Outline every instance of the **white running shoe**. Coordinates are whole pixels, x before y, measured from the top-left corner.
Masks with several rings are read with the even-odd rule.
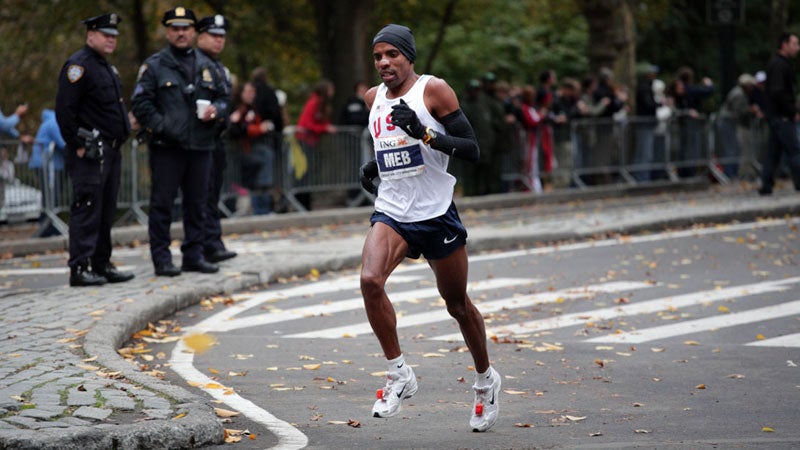
[[[414,372],[409,366],[406,365],[396,371],[387,372],[386,378],[387,380],[385,387],[377,390],[376,395],[377,399],[372,410],[374,417],[380,417],[385,418],[394,416],[400,411],[402,401],[413,396],[418,391],[418,384]]]
[[[492,367],[490,375],[492,381],[489,386],[480,387],[473,385],[475,396],[473,407],[472,416],[470,420],[470,426],[474,432],[482,432],[486,431],[496,423],[498,417],[499,407],[499,394],[501,390],[501,377]]]

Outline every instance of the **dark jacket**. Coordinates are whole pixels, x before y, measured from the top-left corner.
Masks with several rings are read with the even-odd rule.
[[[84,146],[85,142],[77,136],[79,127],[99,130],[102,137],[110,141],[117,140],[119,145],[130,136],[130,124],[122,94],[120,78],[116,69],[99,53],[88,46],[84,46],[67,60],[60,73],[55,112],[61,133],[68,147],[73,150]]]
[[[767,65],[766,70],[767,77],[765,90],[766,92],[766,115],[770,118],[784,118],[793,119],[797,111],[795,104],[794,75],[791,64],[787,59],[780,55],[776,54],[770,60]]]
[[[657,109],[659,105],[655,99],[652,86],[653,84],[653,80],[649,78],[642,78],[637,85],[636,98],[636,115],[643,116],[655,117]]]
[[[147,59],[140,69],[139,78],[132,97],[132,112],[141,125],[151,136],[151,144],[160,147],[180,148],[184,150],[201,151],[209,151],[215,149],[215,139],[219,133],[220,121],[224,122],[228,115],[229,103],[225,81],[213,61],[201,52],[194,50],[194,71],[192,79],[188,79],[176,54],[179,50],[167,47]],[[216,120],[204,122],[197,118],[195,102],[198,99],[210,100],[218,111]]]

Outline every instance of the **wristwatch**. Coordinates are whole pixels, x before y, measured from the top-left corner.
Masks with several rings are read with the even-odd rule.
[[[434,130],[428,127],[426,127],[425,131],[426,131],[425,135],[424,135],[422,140],[424,144],[428,145],[431,141],[436,139],[438,137],[438,133]]]

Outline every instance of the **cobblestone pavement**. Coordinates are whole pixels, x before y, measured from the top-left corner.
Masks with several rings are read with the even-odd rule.
[[[67,288],[62,280],[53,287],[0,293],[0,449],[14,449],[189,448],[222,442],[224,429],[213,412],[210,401],[144,373],[115,352],[136,331],[211,294],[237,291],[285,276],[307,273],[312,267],[324,272],[358,265],[370,207],[344,211],[322,211],[260,218],[232,219],[225,224],[228,239],[246,252],[223,264],[220,274],[185,274],[173,279],[155,277],[146,257],[135,268],[136,278],[130,282],[96,288]],[[723,188],[703,186],[687,190],[611,191],[534,196],[513,194],[457,201],[470,235],[471,252],[667,227],[800,214],[800,195],[785,188],[770,197],[759,197],[750,190],[735,186]],[[61,251],[64,242],[52,238],[31,243],[26,251],[44,251],[42,241],[48,241],[52,251]],[[115,234],[117,240],[142,239],[143,226]],[[26,253],[25,242],[4,240],[2,244],[17,253]],[[265,237],[264,230],[282,230]]]

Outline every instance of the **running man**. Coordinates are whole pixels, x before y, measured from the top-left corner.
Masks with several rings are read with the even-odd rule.
[[[402,401],[414,395],[419,388],[413,369],[405,363],[396,329],[396,314],[385,290],[387,278],[404,258],[426,258],[435,275],[439,292],[446,302],[448,313],[456,319],[473,358],[476,371],[474,388],[475,394],[470,427],[475,431],[486,431],[497,421],[501,376],[490,366],[483,318],[466,293],[468,266],[466,248],[467,233],[461,222],[453,200],[455,178],[447,172],[449,157],[455,157],[474,162],[478,160],[479,148],[471,126],[461,109],[453,89],[443,79],[415,73],[414,64],[416,50],[412,31],[405,26],[390,24],[383,28],[373,39],[374,65],[384,83],[370,89],[365,96],[366,105],[370,108],[369,125],[373,140],[376,159],[361,167],[361,182],[367,191],[378,194],[362,254],[361,288],[369,321],[387,359],[388,367],[385,387],[378,391],[373,410],[374,417],[392,417],[400,411]],[[379,175],[381,182],[376,189],[371,181]]]

